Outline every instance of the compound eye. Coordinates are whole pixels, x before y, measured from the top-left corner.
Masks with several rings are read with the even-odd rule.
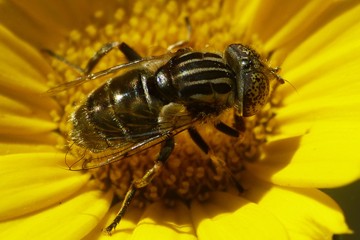
[[[267,76],[261,72],[253,72],[255,71],[243,74],[244,85],[243,106],[243,116],[247,117],[255,115],[265,104],[267,100],[269,93],[269,81]]]

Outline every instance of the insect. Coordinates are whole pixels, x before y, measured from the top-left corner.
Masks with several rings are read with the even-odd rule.
[[[74,126],[70,136],[75,145],[95,153],[106,153],[100,156],[89,159],[80,159],[68,167],[72,170],[79,170],[95,168],[117,161],[137,153],[155,145],[161,144],[161,148],[152,168],[148,170],[142,178],[133,181],[123,201],[121,208],[113,222],[103,230],[110,234],[120,222],[137,190],[146,186],[160,172],[174,148],[174,137],[179,133],[186,130],[196,145],[212,159],[224,166],[223,162],[215,157],[210,148],[195,128],[196,123],[208,121],[213,122],[216,129],[228,135],[239,138],[244,130],[243,118],[256,114],[266,104],[270,89],[269,82],[273,78],[281,83],[285,82],[277,73],[279,69],[269,67],[252,48],[240,44],[232,44],[227,47],[223,54],[208,52],[198,52],[186,47],[160,56],[143,58],[134,50],[125,43],[111,42],[103,46],[89,61],[81,77],[49,90],[54,93],[103,77],[105,82],[91,93],[72,115],[70,120]],[[110,51],[119,48],[129,61],[95,73],[91,73],[97,63]],[[234,108],[234,123],[231,127],[216,119],[223,111],[230,108]],[[110,149],[112,153],[106,154]]]

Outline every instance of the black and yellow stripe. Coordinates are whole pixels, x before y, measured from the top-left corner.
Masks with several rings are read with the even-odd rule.
[[[223,100],[227,102],[227,99],[232,93],[234,85],[234,74],[224,62],[222,56],[214,53],[192,52],[187,52],[171,59],[162,69],[161,71],[166,72],[167,86],[171,85],[178,98],[183,102],[189,101],[189,102],[199,102],[219,104],[224,104]],[[167,71],[170,67],[171,71]]]

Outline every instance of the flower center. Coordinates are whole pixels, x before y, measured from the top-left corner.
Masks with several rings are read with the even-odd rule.
[[[128,16],[124,8],[120,8],[114,12],[110,22],[106,20],[103,12],[99,11],[94,14],[95,23],[87,26],[82,30],[74,30],[70,33],[68,41],[61,43],[56,53],[63,56],[71,63],[80,63],[82,67],[104,43],[114,41],[123,41],[145,56],[158,55],[166,52],[166,47],[178,41],[186,39],[187,30],[184,22],[180,16],[185,15],[192,9],[184,9],[180,6],[172,6],[173,2],[158,8],[150,8],[148,12],[164,9],[155,21],[156,13],[143,15],[141,9],[145,7],[138,1],[132,8],[132,14]],[[186,131],[175,136],[175,148],[159,175],[146,187],[139,191],[135,201],[138,205],[163,199],[170,203],[175,199],[181,199],[188,202],[193,199],[206,200],[210,191],[226,191],[234,186],[233,180],[223,167],[216,165],[192,140]],[[200,133],[217,157],[223,160],[235,179],[240,183],[241,175],[245,168],[244,161],[255,161],[262,155],[262,146],[275,127],[274,112],[279,103],[274,93],[277,84],[275,83],[268,103],[257,115],[245,119],[246,126],[245,137],[241,140],[226,135],[218,131],[210,124],[200,124],[196,126]],[[134,155],[95,169],[89,170],[102,189],[112,188],[120,199],[123,199],[132,181],[140,178],[153,166],[160,149],[157,145]],[[227,21],[215,20],[214,25],[219,30],[215,33],[204,27],[215,14],[213,6],[198,6],[200,10],[207,13],[203,19],[195,14],[191,15],[195,18],[190,20],[194,30],[192,47],[199,47],[204,49],[207,44],[220,53],[230,43],[239,41],[239,34],[231,34],[228,30]],[[67,140],[73,127],[69,118],[91,91],[99,87],[107,78],[91,81],[76,87],[67,89],[54,96],[63,107],[59,123],[59,130]],[[69,81],[76,79],[79,75],[75,70],[55,58],[52,65],[60,77],[56,78],[52,76],[54,86],[61,84],[64,80]],[[121,53],[115,50],[100,60],[93,73],[127,61]],[[81,148],[70,144],[69,152],[77,158],[91,158],[91,154],[88,150],[85,157]],[[233,121],[233,110],[228,110],[221,115],[221,120],[231,126]],[[169,21],[169,17],[174,16],[173,9],[181,9],[178,21]],[[209,39],[207,42],[198,42],[197,39]],[[196,22],[200,22],[200,26],[197,30]]]

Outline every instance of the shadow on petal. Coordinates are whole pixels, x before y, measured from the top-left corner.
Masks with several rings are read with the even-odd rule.
[[[163,202],[157,202],[148,206],[137,226],[132,236],[135,239],[153,239],[161,237],[161,239],[169,239],[169,240],[182,238],[189,239],[195,239],[195,231],[190,216],[189,208],[181,202],[177,202],[174,207],[166,207]]]
[[[261,207],[241,197],[236,196],[232,194],[219,192],[213,192],[209,201],[202,203],[194,201],[191,207],[191,213],[197,233],[199,239],[254,239],[288,239],[287,233],[284,227],[275,216]]]
[[[266,181],[270,181],[272,176],[279,171],[291,163],[293,157],[296,153],[299,148],[301,142],[302,136],[297,136],[289,138],[274,141],[267,144],[264,149],[265,154],[262,160],[252,163],[246,163],[246,169],[250,171],[254,175],[261,179]]]

